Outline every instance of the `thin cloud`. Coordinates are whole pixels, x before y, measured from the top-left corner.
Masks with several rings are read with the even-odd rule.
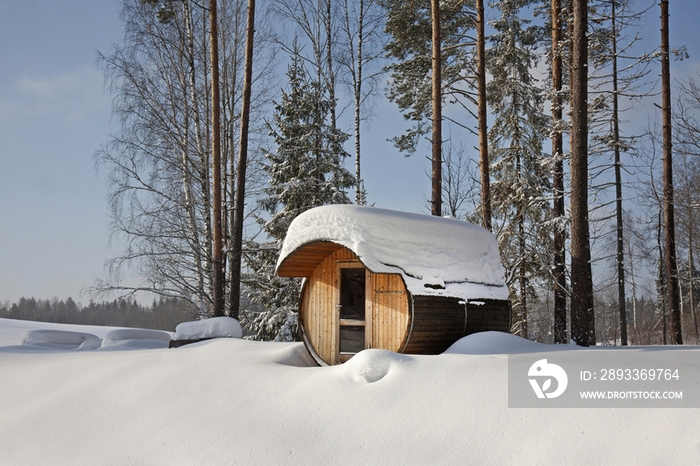
[[[94,69],[86,68],[75,73],[44,77],[22,77],[12,85],[13,93],[0,98],[0,119],[53,116],[63,121],[71,122],[86,116],[89,112],[99,109],[105,109],[109,102],[109,98],[104,91],[102,75]]]

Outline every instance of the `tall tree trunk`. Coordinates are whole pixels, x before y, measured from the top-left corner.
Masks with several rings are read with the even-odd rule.
[[[554,232],[554,343],[566,343],[566,281],[565,248],[566,238],[564,228],[557,225]],[[562,119],[562,68],[561,45],[562,33],[560,0],[552,0],[552,70],[553,92],[552,116],[557,126]],[[552,140],[552,156],[554,160],[553,183],[554,199],[553,204],[553,216],[557,219],[563,219],[565,215],[564,190],[563,141],[562,129],[558,127],[553,133]]]
[[[523,206],[519,203],[517,207],[517,216],[518,240],[519,257],[520,263],[518,272],[519,280],[519,287],[522,329],[522,337],[528,339],[528,320],[527,297],[527,283],[525,269],[525,262],[524,258],[526,253],[526,246],[524,224]],[[520,165],[520,157],[518,154],[516,163],[519,178],[521,169]],[[516,146],[516,150],[520,150]]]
[[[201,166],[201,162],[205,157],[205,152],[202,144],[201,121],[196,96],[196,73],[194,53],[194,39],[192,19],[189,0],[184,3],[184,9],[186,33],[186,46],[189,81],[189,94],[190,104],[186,110],[188,125],[189,127],[189,115],[191,110],[194,124],[195,142]],[[206,311],[204,283],[204,275],[205,271],[202,268],[202,249],[199,237],[200,234],[196,222],[196,217],[193,204],[191,213],[188,211],[190,226],[194,239],[195,266],[197,269],[197,299],[200,313],[204,314]],[[204,209],[207,213],[210,207],[205,204]],[[190,187],[190,192],[188,197],[193,198]],[[206,197],[203,201],[207,201]]]
[[[612,10],[612,50],[613,54],[612,59],[613,73],[612,77],[613,81],[613,134],[615,173],[616,197],[616,208],[617,254],[616,258],[617,264],[618,299],[621,346],[627,346],[627,337],[626,301],[624,263],[623,215],[622,196],[622,186],[620,152],[619,109],[617,65],[617,36],[615,0],[611,0]]]
[[[221,146],[220,139],[220,100],[218,58],[218,31],[217,4],[216,0],[209,0],[210,28],[210,43],[212,91],[212,153],[213,213],[213,301],[212,316],[224,316],[224,293],[222,223],[221,167],[220,150]]]
[[[633,327],[635,337],[631,344],[638,344],[638,340],[637,317],[637,311],[636,288],[636,282],[634,270],[631,266],[630,268],[630,276],[632,291],[632,298],[631,296]]]
[[[491,231],[492,229],[492,215],[490,193],[490,185],[488,141],[487,106],[486,83],[485,54],[485,23],[484,0],[476,0],[477,22],[476,21],[477,32],[478,74],[478,109],[479,143],[481,178],[481,198],[482,220],[483,227]]]
[[[362,70],[363,66],[362,59],[363,32],[364,14],[364,0],[359,0],[359,8],[360,14],[358,24],[357,70],[353,87],[355,108],[354,110],[355,128],[354,138],[355,146],[355,177],[356,175],[355,200],[355,204],[366,204],[366,198],[361,176],[361,163],[360,126],[361,108]],[[345,14],[348,15],[348,6],[346,1]],[[348,24],[350,20],[345,20]]]
[[[203,151],[199,167],[200,171],[201,188],[203,203],[203,212],[205,227],[205,246],[206,256],[205,267],[207,271],[208,297],[213,300],[214,291],[213,270],[213,231],[211,181],[211,167],[210,158],[212,151],[212,143],[211,126],[207,122],[211,122],[211,94],[212,86],[210,80],[211,64],[207,69],[207,60],[211,55],[206,53],[209,34],[207,30],[209,13],[205,8],[201,8],[203,26],[201,31],[202,35],[202,55],[204,63],[204,69],[210,71],[204,73],[204,81],[203,86],[205,94],[204,102],[203,133],[199,138]],[[193,98],[193,106],[197,104]]]
[[[332,0],[326,0],[326,42],[326,56],[328,71],[328,87],[330,106],[331,129],[335,130],[337,125],[336,118],[335,76],[334,75],[332,53],[332,41],[333,37],[332,32]]]
[[[629,263],[629,275],[632,291],[631,290],[632,318],[632,328],[634,329],[635,339],[632,343],[635,344],[639,344],[639,341],[637,325],[637,311],[636,288],[635,266],[632,245],[632,237],[633,233],[631,225],[627,224],[626,228],[628,232],[627,236],[628,238],[626,252],[626,256]]]
[[[235,207],[229,207],[236,202],[237,182],[236,176],[237,170],[237,160],[234,156],[235,138],[235,124],[236,102],[235,93],[240,72],[240,68],[238,60],[238,52],[241,48],[241,42],[238,33],[242,19],[240,13],[240,6],[236,5],[233,15],[233,28],[232,59],[225,61],[224,72],[228,71],[230,61],[230,80],[225,75],[222,81],[228,85],[224,88],[227,92],[225,100],[228,111],[228,117],[226,135],[229,156],[227,174],[223,179],[228,182],[228,189],[224,191],[230,193],[231,203],[224,203],[228,216],[226,225],[228,232],[224,235],[226,242],[229,273],[228,301],[228,316],[238,315],[240,306],[240,286],[234,284],[240,282],[240,262],[235,260],[234,255],[236,248],[234,242],[236,231],[236,220]],[[224,56],[226,57],[225,49],[224,47]],[[226,44],[225,40],[222,45]]]
[[[249,124],[252,78],[255,0],[249,0],[247,15],[247,31],[244,76],[244,82],[241,121],[240,145],[237,176],[237,189],[235,203],[235,219],[233,237],[232,269],[231,284],[231,295],[230,316],[237,319],[240,311],[240,291],[241,273],[242,239],[244,216],[245,178],[246,174]]]
[[[659,253],[658,268],[658,278],[657,301],[660,301],[660,305],[657,304],[661,311],[663,320],[662,331],[662,344],[667,345],[667,326],[666,307],[667,284],[665,274],[664,248],[661,243],[662,231],[662,224],[663,210],[660,206],[658,214],[657,235],[657,248]]]
[[[587,188],[588,174],[588,163],[587,90],[587,60],[588,52],[586,32],[587,28],[587,0],[573,0],[573,15],[574,21],[572,42],[573,50],[573,63],[571,81],[572,103],[571,119],[572,123],[571,138],[572,151],[571,156],[571,265],[572,269],[571,322],[572,339],[581,346],[587,346],[592,342],[591,327],[591,308],[592,284],[590,269],[590,243],[589,238]]]
[[[668,302],[671,330],[671,344],[683,344],[680,308],[680,297],[676,253],[675,230],[673,191],[672,138],[671,113],[671,94],[669,48],[668,7],[668,0],[661,0],[661,38],[662,92],[663,130],[663,172],[665,228],[666,269],[668,287]]]
[[[696,338],[698,337],[698,326],[696,312],[695,308],[694,291],[694,250],[692,238],[692,232],[689,232],[688,239],[689,244],[688,247],[689,278],[689,293],[690,309],[692,316],[693,322]],[[692,213],[689,214],[692,216]]]
[[[442,206],[441,197],[442,193],[441,184],[442,173],[441,166],[441,149],[442,137],[441,124],[442,122],[441,111],[441,40],[439,0],[431,0],[432,26],[432,136],[432,178],[431,211],[432,215],[442,216]]]

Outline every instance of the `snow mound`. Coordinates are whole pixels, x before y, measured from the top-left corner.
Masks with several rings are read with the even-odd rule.
[[[40,329],[28,330],[23,336],[21,345],[40,345],[44,344],[55,345],[68,345],[77,347],[87,341],[98,338],[97,336],[89,333],[56,330]]]
[[[101,351],[111,351],[132,350],[165,349],[169,348],[169,340],[165,341],[161,339],[143,338],[135,338],[133,339],[123,339],[119,340],[103,341],[102,346],[96,350]]]
[[[349,377],[357,383],[374,383],[384,378],[391,372],[397,370],[398,367],[405,363],[414,360],[409,356],[385,350],[379,349],[368,349],[360,352],[354,356],[347,362],[340,366]]]
[[[278,351],[273,355],[272,360],[276,363],[281,365],[297,367],[316,367],[317,365],[313,358],[306,349],[302,343],[297,343]]]
[[[175,340],[194,340],[212,338],[221,338],[225,337],[232,338],[242,338],[242,329],[240,323],[235,319],[228,317],[215,317],[207,319],[196,321],[181,323],[176,327]]]
[[[447,349],[443,354],[459,354],[480,355],[503,354],[511,354],[534,353],[552,351],[558,351],[579,348],[575,345],[557,345],[545,344],[531,341],[518,336],[502,332],[492,331],[486,331],[469,335],[460,339]]]
[[[476,225],[454,219],[363,206],[345,205],[330,205],[310,209],[294,219],[285,238],[277,265],[278,270],[288,258],[305,245],[320,242],[331,242],[345,247],[352,251],[372,273],[400,273],[412,295],[456,297],[462,299],[508,299],[509,294],[504,279],[504,269],[501,262],[497,242],[490,232]]]
[[[167,332],[157,330],[137,329],[128,328],[130,329],[117,329],[109,331],[105,336],[103,340],[103,346],[109,343],[126,340],[158,340],[163,341],[169,344],[170,338],[170,334]]]
[[[86,351],[99,349],[102,345],[103,340],[99,338],[95,338],[93,339],[87,340],[80,345],[77,349],[79,351]]]

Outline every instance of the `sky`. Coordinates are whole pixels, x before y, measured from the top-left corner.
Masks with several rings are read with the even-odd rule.
[[[111,45],[119,41],[122,33],[117,0],[0,0],[0,183],[0,302],[14,302],[23,297],[73,299],[85,303],[93,297],[85,291],[99,278],[105,278],[104,263],[120,251],[110,246],[109,224],[105,170],[95,169],[93,154],[107,141],[110,128],[110,97],[96,62],[98,52],[108,53]],[[426,211],[425,199],[429,197],[430,182],[426,174],[430,167],[427,153],[405,158],[386,140],[403,132],[406,124],[394,104],[381,98],[376,101],[375,118],[363,134],[363,171],[369,203],[381,207],[415,212]],[[672,63],[672,75],[675,79],[693,72],[700,58],[700,47],[695,44],[700,16],[700,3],[695,0],[670,0],[671,46],[687,44],[691,60]],[[659,39],[657,5],[652,10],[643,33],[650,43]],[[468,148],[476,143],[465,139]]]

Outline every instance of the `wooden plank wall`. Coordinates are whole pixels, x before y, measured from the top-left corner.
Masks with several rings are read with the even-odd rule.
[[[469,303],[467,306],[467,328],[466,335],[483,331],[493,331],[510,332],[511,322],[511,308],[508,301],[486,300],[480,300],[479,304]]]
[[[372,347],[398,352],[401,348],[406,338],[410,321],[408,303],[408,298],[403,281],[399,274],[371,274],[373,300]]]
[[[464,335],[465,323],[465,309],[463,304],[459,304],[459,299],[435,297],[414,296],[414,324],[407,345],[404,352],[411,354],[440,354]]]
[[[468,304],[465,311],[465,305],[455,298],[449,298],[414,296],[414,325],[404,352],[418,354],[439,354],[443,352],[463,336],[482,331],[496,331],[509,332],[510,328],[511,313],[508,301],[484,300],[479,302],[483,304]]]

